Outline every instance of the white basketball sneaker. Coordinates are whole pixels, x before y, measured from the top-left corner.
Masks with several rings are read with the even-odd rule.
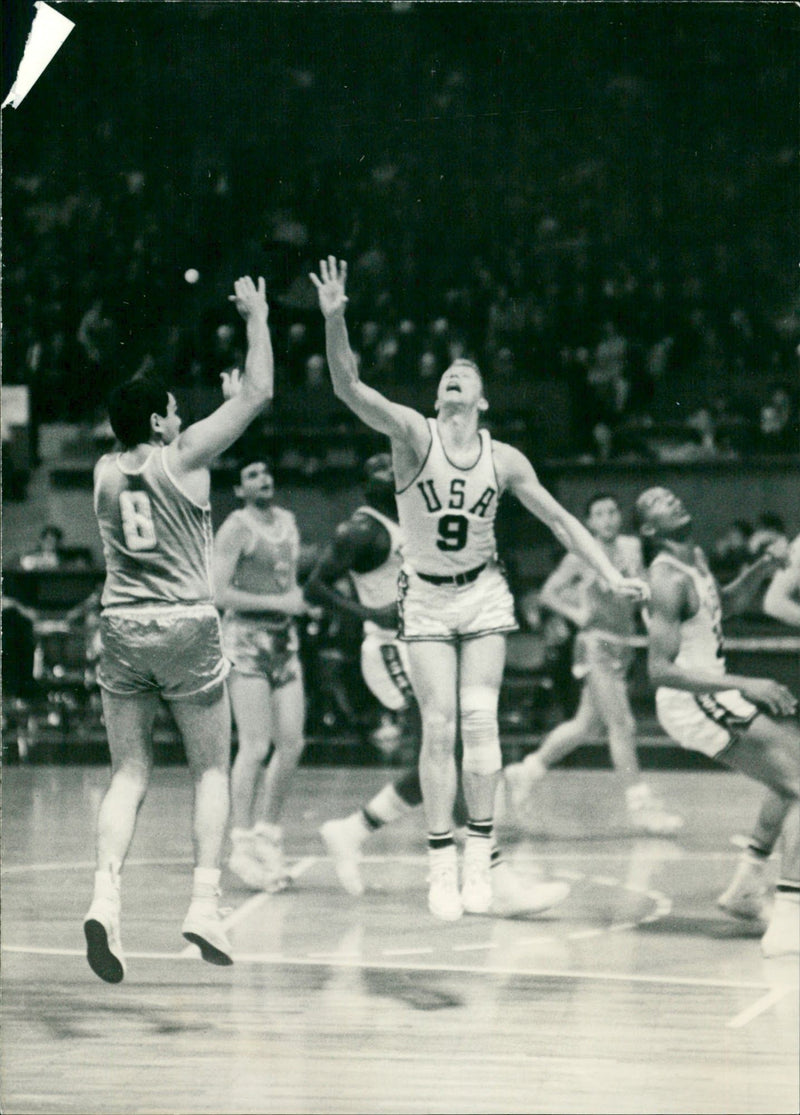
[[[490,873],[492,890],[492,899],[490,911],[493,915],[509,918],[520,917],[541,913],[556,906],[565,900],[570,892],[569,884],[561,880],[523,882],[506,862],[501,859],[492,864]]]
[[[467,835],[464,848],[463,877],[461,896],[464,911],[470,913],[488,913],[492,903],[492,884],[490,876],[492,841],[485,837]]]
[[[764,918],[769,886],[766,861],[761,861],[746,852],[739,860],[733,877],[728,887],[717,899],[717,905],[734,916],[746,919],[759,919]]]
[[[656,836],[670,836],[675,834],[685,825],[682,817],[669,811],[644,782],[628,788],[626,795],[628,816],[631,827],[637,831]]]
[[[87,946],[87,960],[92,970],[103,980],[110,983],[118,983],[123,980],[126,970],[125,960],[121,945],[120,924],[120,909],[119,902],[105,897],[99,897],[94,899],[84,920],[83,925]]]
[[[228,863],[229,868],[250,890],[259,891],[267,890],[267,879],[263,864],[256,854],[254,833],[249,830],[235,829],[231,831],[232,850]]]
[[[347,818],[331,820],[323,824],[318,831],[332,861],[338,878],[343,888],[352,896],[361,896],[365,890],[360,870],[361,850],[363,841],[367,834],[358,814]]]
[[[454,844],[444,848],[429,849],[428,856],[429,870],[428,879],[429,883],[428,906],[431,913],[440,920],[451,921],[458,920],[464,912],[461,895],[458,886],[458,870],[457,851]]]
[[[263,879],[262,888],[271,894],[286,889],[292,881],[285,864],[283,849],[283,834],[280,826],[260,821],[254,828],[253,850],[257,861],[262,865]]]
[[[792,892],[777,891],[771,917],[766,931],[761,940],[761,953],[766,958],[800,953],[800,897],[796,891]]]
[[[231,946],[222,923],[218,908],[219,890],[211,886],[195,886],[188,911],[181,930],[185,939],[194,944],[200,949],[202,959],[209,963],[221,966],[227,966],[233,963]]]

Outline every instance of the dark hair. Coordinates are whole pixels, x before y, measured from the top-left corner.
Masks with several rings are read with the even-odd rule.
[[[781,516],[773,512],[768,511],[761,514],[758,518],[757,522],[760,527],[767,530],[772,530],[781,533],[785,533],[785,524]]]
[[[588,519],[595,504],[607,500],[611,500],[619,509],[619,502],[616,496],[610,493],[604,492],[595,492],[587,501],[585,507],[585,515]]]
[[[169,403],[168,398],[169,390],[164,380],[154,376],[142,376],[131,379],[115,387],[108,398],[108,416],[114,434],[126,450],[150,441],[152,434],[150,418],[153,414],[166,415]]]
[[[266,454],[254,450],[239,455],[236,461],[236,476],[235,485],[239,486],[241,482],[243,470],[253,464],[263,463],[268,473],[272,476],[274,476],[273,468],[271,460]]]

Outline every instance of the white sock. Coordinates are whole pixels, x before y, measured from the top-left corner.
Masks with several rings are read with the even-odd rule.
[[[193,878],[192,897],[209,897],[213,895],[218,891],[221,872],[218,868],[195,867],[193,873]]]
[[[368,813],[385,824],[392,823],[412,811],[413,807],[406,802],[400,797],[392,783],[388,783],[368,802],[365,808]]]
[[[110,864],[109,870],[96,871],[94,878],[94,899],[106,899],[119,904],[121,886],[119,869],[115,870],[114,864]]]

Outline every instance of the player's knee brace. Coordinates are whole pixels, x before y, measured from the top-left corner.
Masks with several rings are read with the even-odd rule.
[[[502,761],[497,714],[498,694],[493,688],[473,686],[461,692],[461,734],[463,746],[463,771],[479,775],[489,775],[497,773],[502,768]]]

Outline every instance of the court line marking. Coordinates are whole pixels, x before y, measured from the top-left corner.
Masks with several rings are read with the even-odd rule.
[[[337,954],[329,956],[311,955],[293,957],[272,953],[235,953],[234,963],[282,966],[355,968],[357,969],[438,972],[457,974],[522,976],[550,979],[565,979],[620,983],[651,984],[661,986],[684,986],[690,988],[714,988],[722,990],[768,990],[768,985],[762,982],[712,979],[704,977],[680,977],[577,970],[499,966],[495,967],[450,963],[424,964],[401,960],[370,960],[354,956]],[[76,949],[58,949],[30,946],[2,945],[2,952],[32,955],[85,958],[85,951]],[[126,959],[141,960],[192,961],[195,957],[172,952],[126,952]]]
[[[775,1005],[792,991],[797,989],[792,986],[785,986],[772,989],[749,1006],[740,1012],[726,1023],[727,1028],[736,1029],[744,1027],[754,1019]]]
[[[606,859],[614,860],[631,858],[632,850],[628,848],[620,851],[591,852],[573,851],[568,850],[561,852],[549,850],[528,853],[524,852],[508,855],[508,861],[512,864],[536,863],[541,860],[573,859],[583,861]],[[27,872],[43,872],[63,870],[93,870],[96,862],[92,859],[81,861],[55,861],[27,864],[1,864],[0,875],[15,875]],[[686,860],[727,861],[738,858],[736,851],[683,851],[677,848],[667,854],[654,849],[651,859],[668,862],[679,859]],[[362,863],[380,864],[393,862],[408,863],[418,863],[426,860],[427,852],[410,854],[386,854],[364,855],[360,858]],[[153,866],[173,866],[192,865],[192,857],[174,857],[176,858],[132,859],[126,861],[126,868]],[[304,857],[322,863],[328,858],[321,854]],[[564,870],[561,874],[564,878],[570,878]]]

